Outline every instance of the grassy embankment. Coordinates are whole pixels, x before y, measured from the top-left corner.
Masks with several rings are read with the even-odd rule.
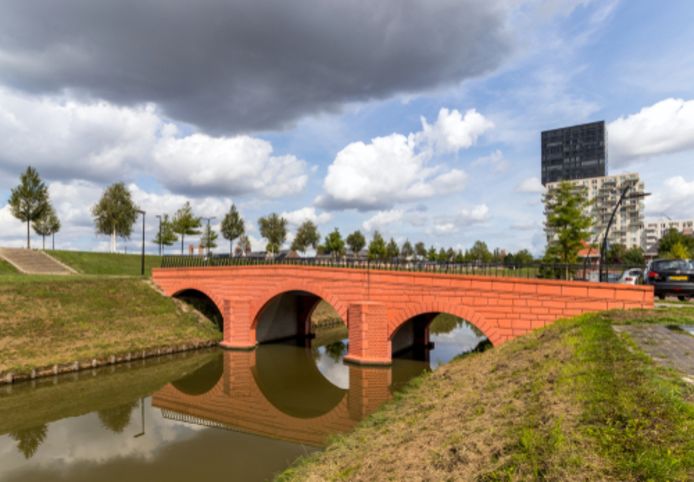
[[[93,276],[16,276],[0,276],[0,372],[25,372],[48,365],[87,361],[92,359],[147,349],[221,339],[221,334],[213,324],[185,306],[160,294],[145,281],[137,278],[113,278]]]
[[[694,323],[694,309],[676,308],[663,310],[593,314],[565,320],[494,349],[458,359],[432,373],[417,378],[391,402],[366,419],[353,433],[335,438],[325,451],[306,458],[280,475],[280,480],[467,480],[491,481],[514,480],[693,480],[694,471],[694,388],[683,381],[678,373],[655,364],[625,336],[617,335],[610,325],[628,323]]]
[[[71,267],[81,274],[96,275],[105,275],[138,276],[141,272],[141,256],[137,254],[101,253],[94,252],[66,251],[54,250],[56,251],[47,251],[48,254]],[[159,267],[161,263],[161,257],[153,255],[145,255],[145,275],[150,276],[152,267]]]

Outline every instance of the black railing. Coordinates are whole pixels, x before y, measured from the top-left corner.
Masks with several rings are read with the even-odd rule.
[[[229,256],[205,256],[167,255],[162,258],[161,268],[174,268],[189,267],[193,268],[238,266],[287,265],[341,268],[353,268],[369,270],[423,272],[446,274],[487,276],[492,277],[510,277],[530,279],[545,279],[587,281],[599,281],[599,267],[595,266],[586,267],[582,264],[559,264],[541,263],[519,264],[487,263],[456,263],[413,260],[372,260],[348,258],[307,257],[293,258],[276,258]],[[624,265],[610,265],[605,267],[610,282],[617,282],[625,271],[631,269],[643,270],[642,266]],[[637,281],[642,283],[642,274]]]

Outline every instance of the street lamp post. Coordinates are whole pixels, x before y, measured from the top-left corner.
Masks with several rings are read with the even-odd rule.
[[[214,216],[210,217],[203,218],[207,221],[207,229],[206,233],[207,239],[207,257],[211,256],[210,255],[210,249],[211,237],[210,224],[211,220],[215,220],[217,218]]]
[[[158,218],[159,222],[158,232],[159,248],[159,256],[162,256],[162,234],[161,230],[162,226],[162,217],[161,215],[157,215],[154,217]]]
[[[613,223],[617,211],[624,200],[625,199],[636,199],[646,197],[650,195],[650,193],[641,192],[637,192],[627,195],[628,191],[633,187],[633,183],[628,183],[622,191],[618,201],[612,212],[608,223],[606,227],[601,248],[600,256],[599,277],[600,282],[604,282],[607,281],[607,270],[605,266],[605,263],[609,231]]]
[[[142,214],[142,235],[141,258],[141,275],[144,276],[145,272],[145,218],[146,214],[144,210],[137,210],[138,213]]]

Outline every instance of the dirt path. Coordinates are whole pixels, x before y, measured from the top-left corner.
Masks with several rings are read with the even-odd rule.
[[[685,331],[674,330],[662,325],[624,325],[614,326],[615,332],[628,334],[638,347],[648,354],[657,362],[676,369],[684,373],[688,382],[694,383],[694,337]]]

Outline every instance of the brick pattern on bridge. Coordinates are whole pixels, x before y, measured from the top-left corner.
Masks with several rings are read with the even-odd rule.
[[[202,292],[215,302],[224,318],[224,346],[234,348],[250,348],[256,345],[255,322],[266,303],[279,294],[291,291],[309,292],[329,302],[348,325],[350,344],[348,358],[354,362],[375,363],[389,363],[391,359],[391,338],[401,325],[416,316],[425,313],[448,313],[462,318],[479,328],[495,346],[561,319],[587,312],[613,309],[652,308],[654,304],[652,287],[565,281],[410,272],[282,265],[154,269],[153,280],[169,297],[190,288]]]

